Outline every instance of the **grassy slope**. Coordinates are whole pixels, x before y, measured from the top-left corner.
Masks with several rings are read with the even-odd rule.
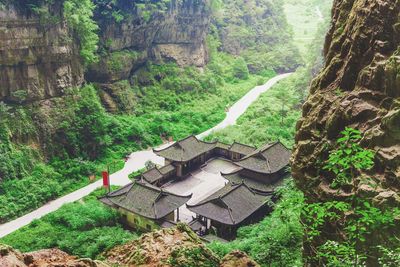
[[[238,120],[237,125],[231,126],[210,135],[207,139],[210,140],[217,139],[224,142],[229,143],[236,141],[259,147],[266,143],[275,141],[279,139],[288,147],[292,147],[295,128],[295,124],[301,115],[298,104],[301,100],[301,94],[295,90],[294,83],[298,76],[293,76],[281,82],[265,93],[253,104],[249,108]]]
[[[333,0],[284,0],[284,9],[288,22],[291,26],[293,30],[295,44],[297,45],[304,59],[309,53],[309,47],[315,39],[317,33],[321,22],[320,18],[317,14],[317,6],[322,14],[325,20],[329,15],[329,10]]]
[[[134,233],[124,230],[119,223],[119,216],[117,212],[99,203],[96,197],[105,194],[104,189],[99,189],[78,202],[65,205],[57,211],[36,220],[29,225],[0,240],[3,243],[8,244],[24,252],[42,249],[56,247],[73,255],[94,258],[104,251],[115,246],[137,237],[139,233]]]

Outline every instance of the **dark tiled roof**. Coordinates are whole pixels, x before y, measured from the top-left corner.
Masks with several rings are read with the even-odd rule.
[[[221,148],[223,149],[230,150],[228,149],[232,146],[228,144],[227,144],[217,141],[216,146],[217,148]]]
[[[275,142],[267,145],[255,151],[249,155],[240,160],[235,163],[241,167],[247,169],[257,172],[262,173],[274,173],[279,171],[284,168],[289,164],[291,153],[283,144],[279,142]]]
[[[255,151],[257,149],[254,147],[250,146],[236,142],[235,142],[230,146],[229,150],[233,152],[238,153],[245,155],[248,155]]]
[[[250,216],[265,204],[267,200],[272,197],[269,195],[260,193],[252,190],[244,183],[236,185],[230,183],[206,199],[195,205],[187,205],[188,209],[195,213],[227,225],[237,225]]]
[[[272,182],[267,180],[263,182],[250,178],[252,177],[247,177],[242,174],[242,169],[240,169],[233,172],[227,174],[223,174],[221,175],[233,184],[240,184],[244,182],[251,188],[258,191],[265,192],[274,192],[274,191],[277,187],[282,185],[284,180],[283,178],[273,183]]]
[[[159,219],[164,217],[186,203],[191,197],[191,195],[187,196],[179,196],[146,183],[137,181],[126,186],[120,189],[110,193],[99,199],[106,204],[115,207],[120,207],[124,209],[147,218],[154,219]]]
[[[190,136],[186,138],[176,142],[170,146],[164,149],[158,150],[153,150],[157,155],[172,161],[181,162],[185,162],[190,160],[208,151],[213,149],[217,143],[210,143],[199,140],[194,136]]]
[[[166,165],[160,168],[159,171],[164,175],[175,170],[175,166],[171,165],[173,164],[169,164],[167,165]]]
[[[143,177],[147,182],[152,183],[153,183],[163,178],[163,175],[157,167],[155,167],[143,173],[142,174]]]
[[[198,231],[203,227],[205,227],[205,224],[204,224],[197,219],[196,219],[192,221],[188,224],[191,229],[196,232],[197,231]]]

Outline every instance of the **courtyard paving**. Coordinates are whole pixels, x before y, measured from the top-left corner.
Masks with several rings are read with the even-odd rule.
[[[187,203],[193,205],[198,203],[212,194],[224,187],[228,181],[220,174],[221,172],[226,173],[230,172],[238,168],[236,165],[229,161],[219,158],[212,159],[203,167],[193,172],[184,180],[175,182],[164,187],[163,188],[173,193],[181,195],[188,195],[193,194],[191,199]],[[188,210],[184,204],[183,206],[179,208],[180,214],[180,220],[184,222],[190,222],[195,215],[195,214]]]

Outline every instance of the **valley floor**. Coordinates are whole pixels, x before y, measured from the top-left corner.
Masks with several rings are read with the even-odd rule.
[[[50,202],[38,209],[17,219],[4,224],[0,226],[0,237],[3,237],[29,224],[34,220],[59,209],[64,204],[76,201],[88,195],[98,188],[102,186],[102,181],[98,181],[96,182],[58,199]],[[213,132],[235,124],[237,120],[259,96],[281,80],[287,78],[291,73],[279,75],[271,79],[265,84],[260,86],[256,86],[232,106],[226,114],[226,118],[218,125],[196,136],[199,138],[203,138]],[[133,152],[130,156],[123,169],[115,173],[110,176],[111,183],[114,185],[125,185],[130,182],[128,175],[145,167],[145,163],[150,160],[157,164],[163,165],[164,164],[163,160],[157,156],[150,150]],[[170,144],[165,144],[162,146],[166,146]]]

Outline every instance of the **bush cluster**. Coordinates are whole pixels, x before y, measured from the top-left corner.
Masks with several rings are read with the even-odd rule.
[[[115,246],[136,238],[138,234],[123,230],[119,222],[119,216],[117,212],[105,206],[97,200],[97,196],[104,194],[103,189],[99,189],[86,198],[82,201],[65,205],[57,211],[52,213],[9,235],[0,240],[24,252],[32,251],[47,248],[58,248],[70,254],[82,257],[96,258],[101,253]]]

